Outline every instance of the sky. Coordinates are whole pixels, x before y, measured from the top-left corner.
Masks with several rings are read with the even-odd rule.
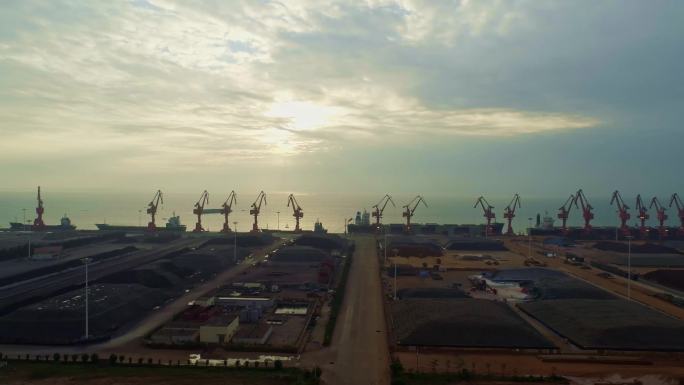
[[[0,190],[23,191],[41,185],[54,191],[153,191],[159,188],[181,192],[211,190],[398,193],[432,195],[502,195],[565,196],[581,187],[587,192],[604,196],[619,188],[624,194],[669,194],[682,189],[684,85],[684,1],[590,0],[564,1],[522,0],[437,1],[427,0],[306,1],[138,0],[128,1],[4,0],[0,15]]]

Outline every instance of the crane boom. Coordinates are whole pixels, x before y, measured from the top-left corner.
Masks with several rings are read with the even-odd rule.
[[[302,209],[293,194],[290,194],[288,198],[288,207],[292,206],[293,212],[293,217],[294,217],[296,221],[296,225],[294,231],[294,232],[298,233],[301,232],[300,224],[300,220],[303,216],[304,213],[303,213]]]
[[[569,216],[570,211],[574,203],[575,207],[577,207],[574,193],[573,195],[572,193],[562,206],[558,209],[559,211],[557,217],[562,220],[562,227],[561,229],[563,234],[567,234],[569,231],[567,227],[567,220]]]
[[[414,215],[416,209],[421,202],[427,208],[427,204],[422,196],[418,195],[410,201],[407,205],[403,206],[404,210],[402,216],[406,218],[405,233],[411,233],[411,219]]]
[[[657,197],[653,197],[649,206],[650,209],[655,207],[659,224],[659,233],[660,239],[667,238],[667,229],[665,226],[665,222],[668,218],[666,213],[666,209],[660,202]]]
[[[674,193],[671,197],[670,204],[669,202],[669,207],[672,207],[673,204],[675,204],[678,211],[678,215],[680,222],[680,226],[678,230],[678,232],[680,236],[684,236],[684,204],[677,193]]]
[[[518,193],[516,193],[512,200],[509,204],[504,210],[504,216],[507,220],[507,228],[506,235],[514,235],[514,232],[512,228],[512,220],[515,216],[516,208],[520,208],[520,197]]]
[[[388,203],[391,203],[393,207],[397,207],[389,194],[386,194],[377,204],[373,206],[373,210],[371,215],[376,218],[375,227],[376,232],[378,232],[381,226],[381,219],[383,215],[385,209]]]
[[[205,204],[209,202],[209,195],[207,191],[208,190],[204,190],[199,199],[194,205],[193,214],[197,214],[197,220],[196,225],[193,232],[202,232],[206,230],[202,227],[201,218],[204,212],[204,208]]]
[[[224,203],[223,203],[220,211],[224,216],[224,222],[222,232],[226,233],[230,233],[232,231],[229,226],[229,216],[232,211],[233,204],[237,204],[236,198],[236,194],[233,189]]]
[[[625,237],[631,235],[631,231],[628,227],[627,222],[631,217],[630,213],[628,212],[629,206],[625,204],[623,199],[620,194],[618,190],[615,190],[612,196],[610,203],[611,205],[616,204],[619,212],[619,216],[621,223],[620,230]]]
[[[474,208],[476,208],[479,204],[482,208],[487,222],[485,229],[485,236],[490,236],[492,231],[491,223],[492,219],[495,219],[495,214],[493,211],[494,206],[490,205],[483,196],[480,196],[475,203]]]
[[[266,199],[266,194],[262,191],[261,191],[254,202],[251,206],[250,213],[254,218],[252,232],[259,232],[261,231],[258,226],[258,216],[259,216],[262,204],[267,204]]]
[[[578,200],[581,207],[583,215],[584,221],[584,230],[585,234],[591,233],[592,227],[590,223],[593,218],[594,220],[593,208],[588,201],[588,200],[584,194],[582,189],[579,189],[575,195],[575,203],[577,207]]]
[[[33,223],[32,230],[42,230],[45,228],[45,224],[43,220],[44,209],[43,202],[41,195],[41,189],[38,185],[37,196],[37,206],[35,210],[37,215]]]
[[[148,224],[148,231],[155,231],[157,227],[156,226],[156,214],[160,203],[163,204],[163,195],[161,190],[158,190],[155,194],[152,199],[148,204],[148,207],[146,211],[151,217],[150,221]]]
[[[645,223],[650,217],[647,211],[648,211],[646,205],[644,204],[640,194],[636,197],[636,209],[638,212],[638,218],[640,221],[640,226],[639,230],[641,238],[647,238],[649,230]]]

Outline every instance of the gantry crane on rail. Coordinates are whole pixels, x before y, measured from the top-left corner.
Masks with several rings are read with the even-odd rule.
[[[43,220],[44,209],[43,202],[41,195],[41,189],[38,185],[37,196],[37,206],[35,210],[37,216],[34,220],[32,230],[41,230],[45,228],[45,224]]]
[[[229,225],[229,216],[232,212],[233,204],[237,204],[235,191],[233,189],[229,195],[225,202],[222,205],[220,212],[224,217],[224,222],[222,232],[226,233],[230,233],[232,231]]]
[[[146,211],[151,217],[149,224],[148,222],[147,231],[155,231],[157,227],[156,226],[156,214],[160,203],[163,204],[163,195],[161,190],[158,190],[155,194],[152,199],[148,204],[148,207]]]
[[[383,215],[384,210],[389,202],[393,207],[397,207],[389,194],[386,194],[377,204],[373,206],[372,217],[375,217],[376,220],[374,226],[376,232],[379,232],[381,227],[381,219]]]
[[[204,212],[204,208],[205,204],[209,202],[208,191],[204,190],[199,199],[194,205],[193,214],[197,215],[197,221],[193,232],[203,232],[205,231],[202,225],[201,219]]]
[[[684,204],[680,198],[677,193],[674,193],[671,198],[669,205],[670,208],[674,204],[675,204],[678,211],[678,215],[680,222],[680,226],[678,230],[678,232],[680,236],[684,236]]]
[[[293,212],[293,217],[295,218],[296,222],[294,233],[298,233],[302,231],[300,227],[300,219],[303,218],[303,214],[304,214],[301,207],[298,203],[296,199],[292,193],[288,197],[288,207],[292,206]]]
[[[251,231],[254,232],[260,232],[258,224],[258,216],[259,216],[262,204],[267,204],[266,199],[266,194],[262,191],[261,191],[252,205],[249,213],[254,217],[253,227]]]
[[[475,203],[474,208],[476,208],[479,204],[482,208],[486,221],[485,236],[491,235],[492,230],[491,223],[492,219],[495,219],[495,214],[493,211],[494,206],[490,205],[483,196],[480,196]]]
[[[562,225],[561,230],[563,234],[567,235],[569,231],[567,227],[567,220],[569,216],[570,211],[574,203],[575,207],[577,207],[575,197],[572,193],[561,208],[560,206],[557,217],[562,220]]]
[[[657,197],[653,197],[650,204],[649,208],[655,207],[659,224],[659,236],[661,240],[667,237],[667,229],[665,226],[665,222],[668,218],[665,207],[661,205],[661,204]]]
[[[638,218],[640,222],[639,232],[640,234],[640,238],[644,239],[648,237],[649,229],[646,225],[646,221],[650,218],[650,216],[647,211],[648,211],[646,205],[644,204],[640,194],[638,194],[636,200],[636,209],[638,212]]]
[[[425,201],[422,196],[418,195],[410,201],[407,205],[403,206],[404,210],[402,214],[403,217],[406,218],[405,233],[410,234],[411,232],[411,219],[414,215],[416,209],[421,202],[426,208],[428,207]]]
[[[516,208],[521,208],[520,201],[520,196],[516,193],[512,200],[509,204],[504,210],[504,217],[507,221],[507,228],[506,235],[515,235],[512,227],[512,221],[515,215]]]
[[[631,231],[627,223],[631,217],[630,213],[628,212],[629,206],[625,203],[618,190],[615,190],[612,196],[610,203],[611,205],[616,204],[618,209],[620,221],[621,221],[620,228],[621,233],[625,236],[631,235]]]
[[[591,233],[592,227],[590,223],[594,218],[593,210],[593,206],[591,206],[588,200],[584,194],[582,189],[579,189],[575,195],[575,203],[577,207],[577,201],[579,201],[579,206],[581,206],[584,223],[584,230],[585,234]]]

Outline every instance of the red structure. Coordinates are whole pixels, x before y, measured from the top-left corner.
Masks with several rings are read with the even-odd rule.
[[[644,239],[648,237],[649,229],[645,224],[645,223],[650,217],[647,211],[647,208],[639,194],[636,199],[636,209],[638,212],[638,217],[640,221],[639,234],[640,232],[640,238],[644,238]]]
[[[151,217],[150,221],[147,227],[148,231],[155,231],[157,227],[156,226],[156,215],[159,203],[163,204],[163,195],[161,190],[158,190],[148,205],[147,212]]]
[[[37,200],[38,204],[35,211],[36,211],[37,216],[34,220],[32,230],[42,230],[46,227],[43,219],[44,210],[43,201],[41,197],[41,189],[38,185]]]
[[[655,207],[659,224],[659,236],[661,240],[667,237],[667,229],[664,224],[668,217],[666,213],[666,207],[662,206],[657,197],[653,197],[650,204],[649,208]]]
[[[624,202],[618,190],[615,190],[610,203],[611,205],[616,204],[619,212],[619,217],[621,222],[620,229],[621,233],[625,236],[631,235],[631,231],[627,223],[631,216],[629,212],[628,213],[629,207]]]
[[[484,215],[486,219],[486,223],[485,234],[487,236],[491,235],[492,230],[491,223],[492,220],[495,219],[495,214],[493,211],[494,206],[490,205],[483,196],[479,196],[474,206],[475,209],[479,205],[482,207]]]
[[[418,195],[411,201],[407,205],[403,206],[404,210],[402,214],[403,217],[406,218],[405,233],[410,234],[411,232],[411,219],[414,215],[416,209],[421,202],[423,203],[425,207],[428,207],[422,196]]]
[[[301,232],[300,223],[300,219],[303,218],[303,213],[302,208],[301,208],[293,194],[290,194],[288,198],[288,207],[292,206],[293,210],[293,217],[294,217],[296,221],[296,225],[294,230],[295,234]]]
[[[236,200],[236,194],[233,189],[229,195],[226,201],[222,205],[220,213],[224,215],[224,222],[222,232],[226,233],[230,233],[231,231],[229,224],[229,216],[232,211],[232,205],[237,203]]]
[[[579,189],[575,195],[575,203],[577,207],[578,200],[581,207],[583,215],[584,221],[584,230],[585,234],[590,234],[592,229],[590,222],[594,219],[593,208],[588,201],[588,200],[584,194],[582,189]]]
[[[197,220],[196,225],[193,232],[201,232],[205,231],[202,226],[201,219],[204,209],[205,204],[209,202],[208,193],[206,189],[202,194],[199,199],[195,204],[193,211],[193,214],[197,214]]]
[[[258,218],[262,204],[267,204],[266,199],[266,195],[262,190],[257,197],[255,201],[251,206],[250,213],[254,218],[253,227],[251,231],[254,232],[260,232],[258,225]]]
[[[386,194],[377,204],[373,206],[373,210],[371,214],[376,219],[374,227],[376,232],[379,232],[381,225],[381,219],[383,215],[384,210],[389,202],[393,207],[397,207],[396,206],[392,199],[390,195]]]
[[[514,235],[514,232],[512,228],[512,221],[515,215],[516,208],[520,208],[520,199],[519,194],[516,193],[511,201],[508,206],[504,209],[504,213],[503,215],[506,220],[507,218],[507,228],[506,235]]]
[[[559,208],[559,212],[557,215],[558,218],[562,220],[562,227],[561,229],[563,234],[567,234],[568,232],[567,224],[567,220],[569,216],[570,209],[574,203],[576,208],[577,206],[575,199],[575,196],[571,194],[562,207]]]
[[[680,236],[684,236],[684,205],[679,197],[677,193],[674,193],[671,198],[669,205],[670,208],[674,204],[675,204],[678,211],[678,215],[680,222],[680,226],[678,230],[678,232]]]

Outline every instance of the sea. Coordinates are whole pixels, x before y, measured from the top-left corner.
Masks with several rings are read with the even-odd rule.
[[[106,223],[116,225],[146,225],[149,219],[146,209],[154,193],[70,192],[51,192],[44,189],[42,194],[45,208],[44,219],[47,224],[58,224],[62,216],[67,215],[78,229],[96,229],[95,223]],[[320,221],[329,232],[343,233],[346,222],[364,210],[369,210],[382,199],[382,194],[300,193],[295,195],[304,213],[300,226],[306,230],[312,230],[316,221]],[[427,206],[417,206],[412,223],[471,224],[485,223],[481,207],[474,208],[477,197],[438,195],[423,195]],[[9,227],[9,223],[31,221],[35,218],[36,191],[20,192],[0,192],[0,228]],[[560,223],[556,216],[558,210],[568,197],[543,197],[527,198],[523,196],[513,224],[514,231],[523,232],[530,223],[534,225],[538,213],[543,217],[547,214],[555,219],[559,227]],[[200,194],[176,193],[170,191],[164,193],[164,203],[159,207],[157,215],[157,226],[164,226],[168,218],[175,214],[180,216],[182,223],[192,230],[197,218],[192,212]],[[295,224],[292,208],[287,206],[288,193],[267,193],[266,203],[262,207],[258,225],[266,229],[293,229]],[[259,191],[237,192],[237,202],[230,217],[230,222],[237,221],[238,232],[251,230],[253,219],[248,212]],[[614,226],[619,223],[615,206],[610,206],[610,196],[589,197],[595,215],[594,226]],[[383,223],[403,223],[402,209],[415,195],[392,195],[396,207],[388,205],[384,212]],[[503,211],[513,197],[486,197],[494,208],[497,222],[504,222]],[[219,214],[207,214],[202,217],[203,227],[210,231],[220,231],[224,217]],[[229,192],[215,193],[210,192],[209,202],[204,208],[219,208],[227,198]],[[573,208],[568,221],[569,226],[579,226],[583,223],[580,210]],[[670,225],[678,225],[676,213],[670,209]],[[650,225],[656,225],[655,213],[651,213]],[[633,210],[630,225],[636,224],[636,215]],[[633,208],[634,197],[624,197]],[[668,204],[663,196],[662,203]]]

